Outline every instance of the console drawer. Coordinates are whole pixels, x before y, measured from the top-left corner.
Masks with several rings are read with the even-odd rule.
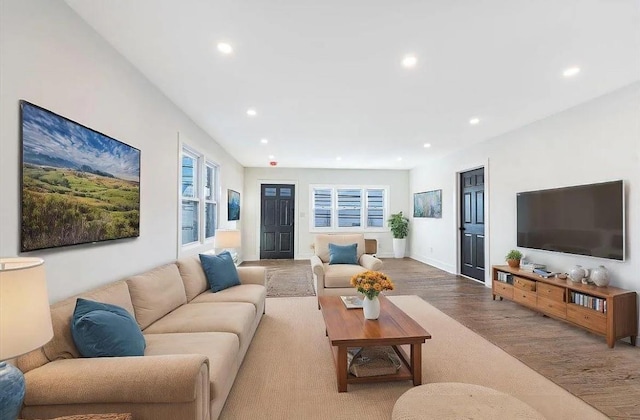
[[[539,288],[537,298],[537,308],[543,312],[554,316],[562,319],[566,319],[567,315],[567,303],[561,302],[543,297],[539,294],[540,290]]]
[[[509,299],[513,299],[513,286],[509,284],[494,280],[493,284],[493,288],[494,294],[499,295],[505,297]]]
[[[513,293],[513,300],[523,305],[531,307],[536,309],[537,296],[534,291],[530,291],[514,288]]]
[[[584,308],[570,303],[567,307],[567,319],[577,324],[595,332],[603,334],[606,334],[606,315],[588,308]]]
[[[565,288],[560,287],[548,284],[542,282],[538,282],[537,288],[537,292],[538,296],[543,298],[559,302],[565,302],[564,295],[565,297]]]
[[[514,287],[518,289],[529,291],[536,291],[536,281],[525,279],[521,277],[514,277]]]

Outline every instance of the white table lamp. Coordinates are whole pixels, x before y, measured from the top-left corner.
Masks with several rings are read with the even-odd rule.
[[[233,258],[234,262],[237,262],[237,253],[235,249],[241,247],[241,232],[238,230],[215,230],[215,236],[214,241],[216,249],[224,249],[229,250]]]
[[[20,412],[25,393],[24,377],[21,371],[6,361],[40,347],[47,343],[53,337],[53,333],[44,267],[44,261],[39,258],[0,258],[0,408],[0,420],[8,419],[15,420]]]

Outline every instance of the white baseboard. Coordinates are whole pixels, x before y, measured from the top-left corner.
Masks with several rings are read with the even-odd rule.
[[[426,257],[421,255],[413,254],[409,257],[423,263],[428,264],[452,274],[458,274],[456,267],[450,264],[431,258]]]

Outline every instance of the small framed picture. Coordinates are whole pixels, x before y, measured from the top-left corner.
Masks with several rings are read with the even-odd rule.
[[[413,215],[414,217],[435,218],[442,218],[442,189],[438,190],[428,191],[426,192],[414,193],[414,208]]]
[[[240,193],[230,189],[228,191],[228,221],[235,221],[240,220]]]

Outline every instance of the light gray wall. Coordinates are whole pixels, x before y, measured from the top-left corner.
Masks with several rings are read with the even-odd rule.
[[[64,2],[45,0],[3,0],[0,4],[0,256],[16,256],[19,251],[20,144],[19,133],[19,100],[24,99],[141,149],[141,225],[139,238],[33,252],[24,255],[44,257],[51,302],[173,260],[177,257],[178,165],[178,134],[221,165],[221,190],[225,192],[220,217],[226,221],[226,187],[242,192],[243,168],[164,96],[75,14]],[[189,250],[193,252],[209,249],[209,245]]]
[[[260,185],[264,183],[290,183],[296,185],[296,206],[294,258],[299,259],[306,259],[313,255],[310,246],[313,242],[314,232],[310,232],[310,194],[309,185],[316,184],[343,185],[389,186],[389,213],[395,213],[403,211],[406,215],[410,207],[409,188],[409,171],[403,170],[349,170],[313,169],[256,168],[246,168],[244,189],[246,193],[244,199],[242,217],[246,218],[243,223],[243,251],[245,260],[259,260],[260,194]],[[387,228],[384,232],[366,233],[364,237],[378,240],[378,256],[387,257],[393,257],[392,236]]]
[[[640,82],[534,123],[411,171],[411,192],[443,188],[443,219],[414,219],[411,240],[412,258],[438,266],[452,272],[459,272],[458,252],[457,173],[480,166],[485,166],[488,222],[488,245],[487,266],[504,263],[504,255],[511,249],[516,247],[516,192],[583,184],[622,179],[626,186],[626,258],[624,262],[527,249],[521,249],[528,259],[547,265],[551,271],[567,271],[576,264],[591,268],[603,264],[611,271],[612,285],[636,291],[640,290],[640,182]],[[485,285],[490,286],[489,273],[487,272]]]
[[[189,119],[63,3],[46,0],[2,0],[0,9],[0,256],[15,256],[19,250],[19,99],[25,99],[102,132],[142,150],[141,205],[141,236],[136,239],[28,253],[45,259],[51,301],[57,300],[172,260],[177,257],[178,132],[182,140],[204,152],[221,167],[221,227],[242,229],[244,260],[258,260],[259,182],[291,182],[297,185],[295,258],[309,258],[313,234],[309,230],[309,184],[345,184],[390,185],[390,212],[404,211],[410,217],[412,192],[443,189],[443,219],[412,219],[409,251],[414,258],[454,272],[458,271],[457,172],[485,165],[487,176],[488,251],[487,266],[503,263],[503,255],[515,245],[515,192],[624,178],[627,186],[627,261],[617,262],[524,249],[527,256],[556,270],[567,270],[576,263],[590,268],[602,263],[611,270],[614,285],[635,291],[640,288],[640,162],[640,82],[626,88],[410,171],[379,171],[260,168],[243,168]],[[241,222],[226,222],[226,192],[229,188],[242,193]],[[391,233],[367,234],[378,239],[380,256],[392,256]],[[212,245],[189,250],[196,253]]]

